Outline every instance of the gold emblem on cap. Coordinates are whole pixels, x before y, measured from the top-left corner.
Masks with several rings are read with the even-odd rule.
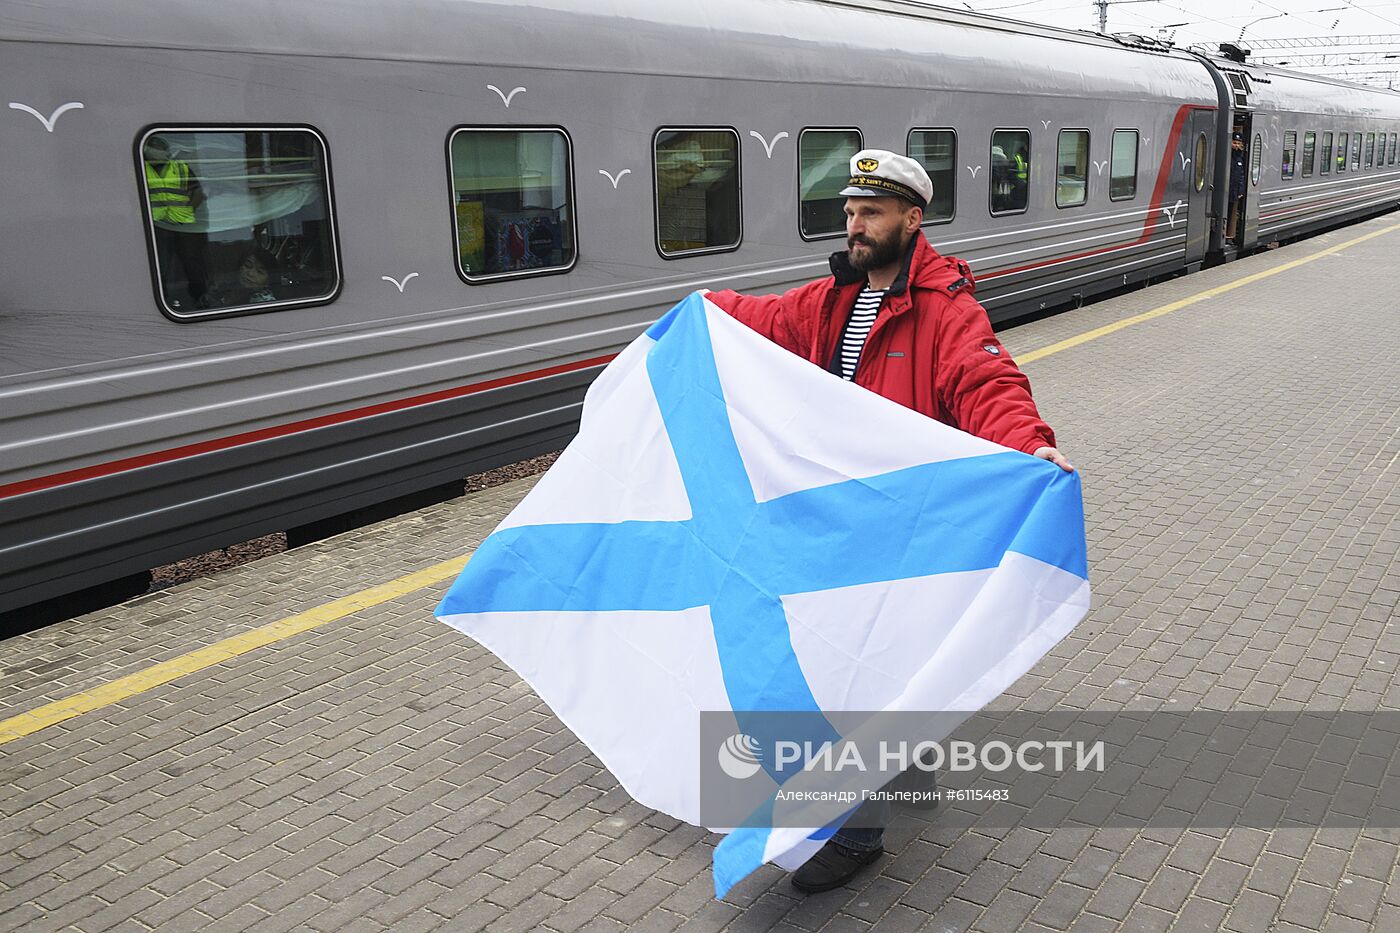
[[[856,166],[858,170],[864,173],[868,173],[873,172],[879,168],[879,160],[868,158],[857,160]]]

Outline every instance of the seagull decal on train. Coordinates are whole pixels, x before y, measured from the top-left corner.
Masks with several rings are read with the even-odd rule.
[[[388,275],[382,275],[380,279],[394,284],[398,291],[402,294],[408,282],[419,275],[417,271],[408,273],[401,281]]]
[[[782,139],[789,137],[788,131],[781,131],[774,135],[771,141],[767,140],[763,135],[756,131],[750,130],[749,135],[755,138],[764,146],[767,157],[771,160],[774,146]]]
[[[46,117],[42,113],[23,103],[11,101],[7,106],[12,109],[29,113],[42,123],[47,132],[52,133],[59,117],[71,110],[84,109],[84,103],[73,101],[65,103],[59,106]]]
[[[499,88],[491,83],[486,86],[498,95],[506,107],[509,108],[514,97],[519,93],[526,92],[527,88],[520,86],[514,88],[508,93],[504,92]]]
[[[1108,162],[1107,160],[1098,161],[1097,160],[1093,163],[1096,169],[1096,174],[1101,175]]]
[[[614,189],[616,190],[622,177],[631,173],[631,168],[624,168],[620,170],[614,175],[606,170],[599,168],[599,173],[604,175],[611,182]]]
[[[979,164],[980,165],[974,166],[966,166],[971,175],[973,179],[975,179],[983,166]]]
[[[1178,156],[1181,161],[1182,170],[1185,171],[1192,160],[1183,153],[1178,152]]]
[[[1165,215],[1168,220],[1170,226],[1173,230],[1176,222],[1176,215],[1185,202],[1179,200],[1170,208],[1163,207],[1159,210]]]

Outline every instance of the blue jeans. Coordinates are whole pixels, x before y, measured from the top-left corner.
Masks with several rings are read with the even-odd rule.
[[[870,799],[864,802],[856,810],[848,822],[856,825],[841,828],[832,838],[836,843],[858,852],[868,852],[881,847],[885,827],[889,821],[891,809],[890,801],[883,799]]]

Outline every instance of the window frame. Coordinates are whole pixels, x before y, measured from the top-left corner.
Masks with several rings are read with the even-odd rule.
[[[808,235],[802,228],[802,198],[801,194],[802,180],[801,139],[809,132],[854,132],[860,137],[856,152],[862,151],[865,147],[863,130],[855,126],[837,126],[815,125],[805,127],[799,131],[795,157],[797,161],[796,186],[797,202],[797,224],[799,236],[804,242],[812,242],[846,236],[844,228],[840,231],[820,234]],[[742,195],[739,207],[742,213]]]
[[[1361,171],[1362,148],[1363,132],[1354,132],[1352,137],[1354,158],[1352,160],[1351,171]]]
[[[1028,174],[1026,189],[1026,203],[1021,209],[998,211],[992,209],[992,174],[990,166],[992,149],[996,134],[1001,133],[1024,133],[1027,138],[1027,145],[1028,153],[1031,157],[1030,164],[1032,170],[1034,165],[1034,146],[1033,135],[1029,127],[1021,126],[1005,126],[993,128],[988,138],[989,167],[988,186],[988,201],[989,215],[993,217],[1015,216],[1027,213],[1031,202],[1031,179]]]
[[[1283,131],[1281,146],[1281,180],[1286,181],[1294,179],[1297,173],[1298,165],[1298,143],[1296,130]],[[1292,140],[1290,145],[1290,136]]]
[[[1135,200],[1138,190],[1138,180],[1140,172],[1140,157],[1141,137],[1139,128],[1115,128],[1112,132],[1110,142],[1110,156],[1108,168],[1110,172],[1109,193],[1109,202],[1118,202]],[[1134,149],[1133,194],[1115,197],[1112,193],[1114,176],[1112,163],[1114,150],[1112,140],[1120,133],[1131,133],[1134,137]]]
[[[1089,201],[1089,194],[1090,176],[1088,169],[1092,163],[1092,132],[1086,127],[1062,127],[1057,133],[1056,141],[1055,178],[1055,203],[1057,210],[1071,209],[1088,206]],[[1059,189],[1061,176],[1060,153],[1060,141],[1065,133],[1083,133],[1085,141],[1085,151],[1086,162],[1084,180],[1084,191],[1082,201],[1069,204],[1060,204]]]
[[[916,132],[950,132],[953,137],[953,184],[952,213],[945,218],[927,219],[927,207],[925,211],[925,219],[920,223],[921,228],[926,227],[943,225],[951,223],[956,219],[958,212],[957,160],[960,142],[956,128],[943,126],[913,126],[906,135],[905,157],[913,158],[911,151],[912,145],[912,135]]]
[[[1364,154],[1365,163],[1363,168],[1368,169],[1375,167],[1374,155],[1375,153],[1375,141],[1376,133],[1373,131],[1366,134],[1366,142]]]
[[[1205,165],[1210,161],[1210,144],[1209,139],[1205,131],[1200,131],[1197,137],[1193,153],[1193,167],[1194,171],[1193,190],[1197,193],[1203,192],[1208,181]]]
[[[1303,135],[1300,177],[1307,178],[1313,177],[1317,155],[1317,131],[1305,131]]]
[[[1263,149],[1262,133],[1256,132],[1253,138],[1253,143],[1250,155],[1250,165],[1249,169],[1251,186],[1257,188],[1260,183],[1262,175]]]
[[[1350,139],[1350,133],[1338,131],[1338,146],[1336,154],[1338,160],[1335,171],[1339,174],[1344,173],[1348,170]]]
[[[325,134],[312,124],[302,123],[238,123],[148,124],[137,132],[133,147],[133,154],[145,234],[147,259],[156,306],[164,317],[179,323],[234,317],[330,304],[338,299],[343,289],[345,277],[341,258],[330,147]],[[335,284],[327,295],[313,298],[281,300],[223,309],[204,309],[193,313],[172,309],[166,303],[160,275],[154,223],[146,184],[144,145],[149,136],[165,133],[200,133],[310,132],[321,146],[331,262],[328,272],[334,272]]]
[[[736,251],[741,248],[744,239],[743,160],[743,139],[735,126],[722,124],[683,125],[666,124],[657,127],[652,135],[649,154],[652,167],[653,247],[662,259],[669,261]],[[731,132],[735,139],[735,156],[736,190],[738,202],[736,215],[738,228],[736,241],[731,245],[704,248],[668,253],[661,247],[659,185],[657,156],[657,144],[660,134],[666,132]]]
[[[1325,131],[1321,133],[1319,148],[1318,176],[1330,174],[1333,154],[1334,133]]]
[[[453,255],[452,264],[459,278],[468,285],[486,285],[505,280],[568,273],[578,265],[580,251],[577,216],[577,192],[574,173],[574,152],[572,138],[564,127],[552,124],[528,125],[496,124],[461,124],[450,128],[445,141],[445,152],[449,198],[448,202],[452,235],[451,243]],[[562,135],[566,144],[566,191],[570,204],[569,216],[574,249],[569,265],[538,269],[520,270],[469,277],[461,267],[460,244],[455,206],[456,189],[452,158],[452,142],[457,134],[464,131],[519,132],[555,131]]]

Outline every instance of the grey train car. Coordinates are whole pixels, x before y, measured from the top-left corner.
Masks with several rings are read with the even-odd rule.
[[[1259,72],[1248,100],[1236,101],[1220,65],[1185,52],[898,2],[549,0],[512,5],[446,0],[191,3],[187,0],[52,0],[0,9],[0,250],[0,611],[11,610],[269,532],[309,525],[563,445],[575,430],[585,387],[607,361],[671,304],[698,287],[775,291],[824,274],[827,254],[844,246],[840,194],[850,154],[864,145],[906,151],[925,162],[937,186],[925,233],[938,249],[970,260],[994,319],[1063,304],[1128,283],[1196,268],[1231,249],[1221,241],[1223,141],[1240,114],[1262,140],[1263,172],[1249,199],[1249,242],[1397,204],[1393,160],[1400,96],[1333,85],[1303,100],[1304,80]],[[1389,136],[1386,165],[1334,174],[1321,198],[1300,178],[1278,179],[1284,138],[1317,130]]]

